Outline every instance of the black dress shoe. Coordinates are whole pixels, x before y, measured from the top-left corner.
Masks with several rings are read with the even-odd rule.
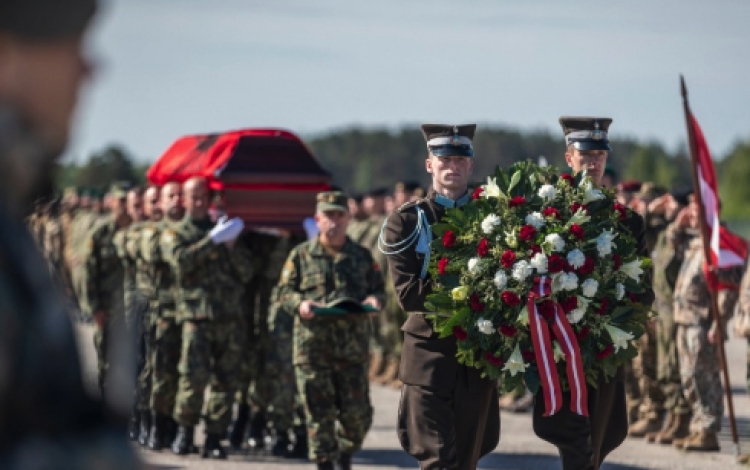
[[[271,450],[272,455],[279,457],[287,457],[290,453],[290,449],[291,441],[287,431],[277,431],[276,436],[277,436],[276,441],[274,445]]]
[[[155,413],[154,413],[151,420],[152,422],[147,441],[147,447],[153,451],[161,451],[165,444],[169,444],[169,441],[165,440],[165,416]]]
[[[287,457],[287,458],[298,459],[307,459],[309,452],[307,436],[306,434],[295,434],[295,441]]]
[[[202,458],[208,458],[220,460],[224,460],[227,459],[227,454],[220,442],[221,438],[218,434],[207,434],[202,454]]]
[[[261,412],[254,413],[250,420],[250,424],[248,436],[248,444],[252,450],[263,450],[265,446],[264,438],[264,434],[267,424],[265,413]]]
[[[176,436],[171,448],[176,455],[188,455],[189,453],[193,453],[195,447],[194,444],[194,427],[179,426],[177,430]]]
[[[341,470],[351,470],[351,455],[342,453],[338,461],[338,469]]]
[[[243,403],[238,406],[238,412],[237,417],[230,427],[227,434],[227,438],[232,448],[238,450],[241,448],[247,428],[250,415],[250,409],[249,405]]]
[[[317,465],[317,469],[320,470],[334,470],[334,466],[332,462],[331,461],[327,461],[325,462],[318,462]]]

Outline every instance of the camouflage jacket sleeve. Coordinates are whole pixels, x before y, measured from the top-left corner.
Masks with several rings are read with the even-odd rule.
[[[726,332],[727,324],[734,314],[735,308],[738,302],[740,294],[738,288],[741,282],[744,266],[736,266],[726,269],[719,269],[717,272],[717,280],[721,285],[730,286],[735,286],[735,288],[727,288],[718,290],[717,297],[718,306],[722,327]]]
[[[88,307],[92,313],[102,310],[106,310],[106,304],[99,280],[103,277],[100,255],[101,248],[101,233],[106,226],[102,224],[94,229],[87,238],[84,259],[84,277],[86,286],[85,293]]]
[[[237,276],[240,283],[244,285],[248,283],[253,278],[254,268],[252,254],[250,250],[242,243],[237,242],[231,249],[229,254],[233,270]]]
[[[367,291],[367,295],[376,297],[381,305],[381,309],[384,309],[386,305],[385,284],[382,269],[387,268],[373,259],[369,251],[366,253],[370,256],[370,263],[373,267],[368,270],[367,281],[368,288]]]
[[[213,243],[208,234],[196,242],[190,243],[183,239],[180,234],[171,229],[167,229],[162,232],[160,240],[161,250],[161,254],[164,260],[172,265],[178,273],[187,273],[202,269],[205,264],[209,259],[209,255],[220,247]]]
[[[300,290],[300,265],[298,253],[298,249],[296,247],[289,255],[284,265],[277,287],[277,296],[278,302],[282,309],[295,315],[298,314],[300,305],[304,299]]]

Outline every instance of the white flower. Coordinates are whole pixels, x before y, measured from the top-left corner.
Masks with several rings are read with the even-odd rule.
[[[574,324],[578,323],[583,317],[585,313],[585,309],[578,307],[567,314],[566,316],[569,322],[569,323]]]
[[[558,279],[561,289],[562,290],[568,290],[572,291],[578,288],[578,276],[574,273],[565,273],[560,275]]]
[[[497,198],[501,197],[502,193],[499,187],[496,182],[496,178],[487,177],[487,184],[481,186],[483,189],[482,196],[485,198],[493,197]]]
[[[583,198],[584,203],[588,203],[594,201],[602,199],[605,197],[603,193],[598,189],[587,189],[584,194],[584,200]]]
[[[486,320],[480,317],[477,321],[476,324],[477,329],[482,333],[486,335],[492,335],[495,331],[493,324],[491,320]]]
[[[512,354],[506,363],[503,369],[505,371],[510,371],[511,376],[515,376],[518,372],[525,372],[527,366],[524,361],[518,343]]]
[[[627,349],[629,345],[629,341],[635,337],[633,335],[622,330],[614,326],[609,324],[605,324],[604,326],[611,338],[615,347],[615,354],[621,349]]]
[[[624,297],[625,293],[625,288],[623,284],[617,282],[616,287],[616,298],[618,301],[623,299],[622,298]]]
[[[481,259],[476,257],[474,258],[469,259],[468,264],[469,273],[473,275],[478,275],[481,271]]]
[[[524,326],[528,326],[529,324],[529,315],[527,306],[524,305],[524,306],[520,313],[519,314],[517,319],[520,325]]]
[[[635,281],[639,281],[639,277],[643,274],[644,271],[641,267],[641,260],[637,259],[636,260],[623,264],[618,271],[622,272]]]
[[[565,246],[565,241],[558,233],[553,233],[546,236],[542,246],[546,247],[550,252],[559,252],[563,250]]]
[[[584,265],[585,261],[585,254],[578,249],[575,249],[568,253],[567,258],[568,263],[575,269],[577,269]]]
[[[553,186],[548,184],[544,184],[546,185],[541,186],[538,191],[538,195],[547,201],[555,200],[557,193],[557,189]]]
[[[535,269],[539,274],[543,274],[547,273],[548,269],[548,260],[546,256],[542,253],[537,253],[531,258],[530,262],[530,266]]]
[[[589,278],[584,281],[581,285],[583,295],[589,298],[593,298],[597,291],[599,285],[597,281],[593,279]]]
[[[527,277],[533,274],[533,269],[529,263],[525,260],[522,260],[515,263],[512,269],[512,277],[519,282],[523,282]]]
[[[590,221],[591,217],[587,215],[585,209],[579,208],[573,215],[569,220],[569,224],[571,225],[573,224],[582,225],[587,222]]]
[[[504,289],[507,284],[507,277],[506,273],[502,270],[498,270],[495,274],[493,281],[497,289],[500,290]]]
[[[510,232],[505,232],[505,243],[511,248],[517,248],[518,244],[518,241],[516,236],[514,232],[512,231]]]
[[[593,184],[591,178],[588,176],[584,175],[579,184],[579,188],[586,190],[589,190],[593,188]]]
[[[490,235],[499,224],[500,226],[501,220],[496,214],[489,214],[481,223],[481,228],[485,234]]]
[[[468,286],[460,286],[452,289],[451,293],[453,300],[459,301],[462,300],[466,299],[468,295]]]
[[[534,226],[537,230],[544,226],[545,222],[544,218],[540,212],[532,212],[526,216],[525,220],[526,224]]]
[[[605,229],[596,239],[597,249],[600,256],[605,256],[611,253],[613,247],[616,247],[612,240],[617,236],[611,230],[607,231]]]

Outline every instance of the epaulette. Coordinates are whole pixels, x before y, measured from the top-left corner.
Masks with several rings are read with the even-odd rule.
[[[402,212],[410,208],[415,207],[424,202],[428,200],[425,198],[420,198],[413,201],[409,201],[401,205],[397,210],[398,212]]]

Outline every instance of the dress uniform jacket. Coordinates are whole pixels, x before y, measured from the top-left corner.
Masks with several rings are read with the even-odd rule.
[[[497,394],[494,382],[480,377],[480,371],[459,364],[456,357],[457,345],[454,337],[440,338],[423,314],[413,312],[401,328],[404,333],[399,379],[404,383],[399,414],[399,437],[403,448],[420,462],[421,468],[447,468],[474,469],[480,457],[494,450],[499,440],[500,428]],[[415,242],[399,252],[395,249],[388,257],[389,269],[400,304],[405,311],[424,313],[426,296],[432,293],[433,285],[429,275],[421,279],[425,255],[417,252]],[[387,247],[401,242],[414,233],[419,221],[417,206],[425,213],[428,222],[432,224],[442,219],[446,208],[435,200],[439,196],[431,189],[425,198],[407,203],[389,215],[385,223],[383,241]],[[444,408],[445,400],[452,400],[453,407]]]

